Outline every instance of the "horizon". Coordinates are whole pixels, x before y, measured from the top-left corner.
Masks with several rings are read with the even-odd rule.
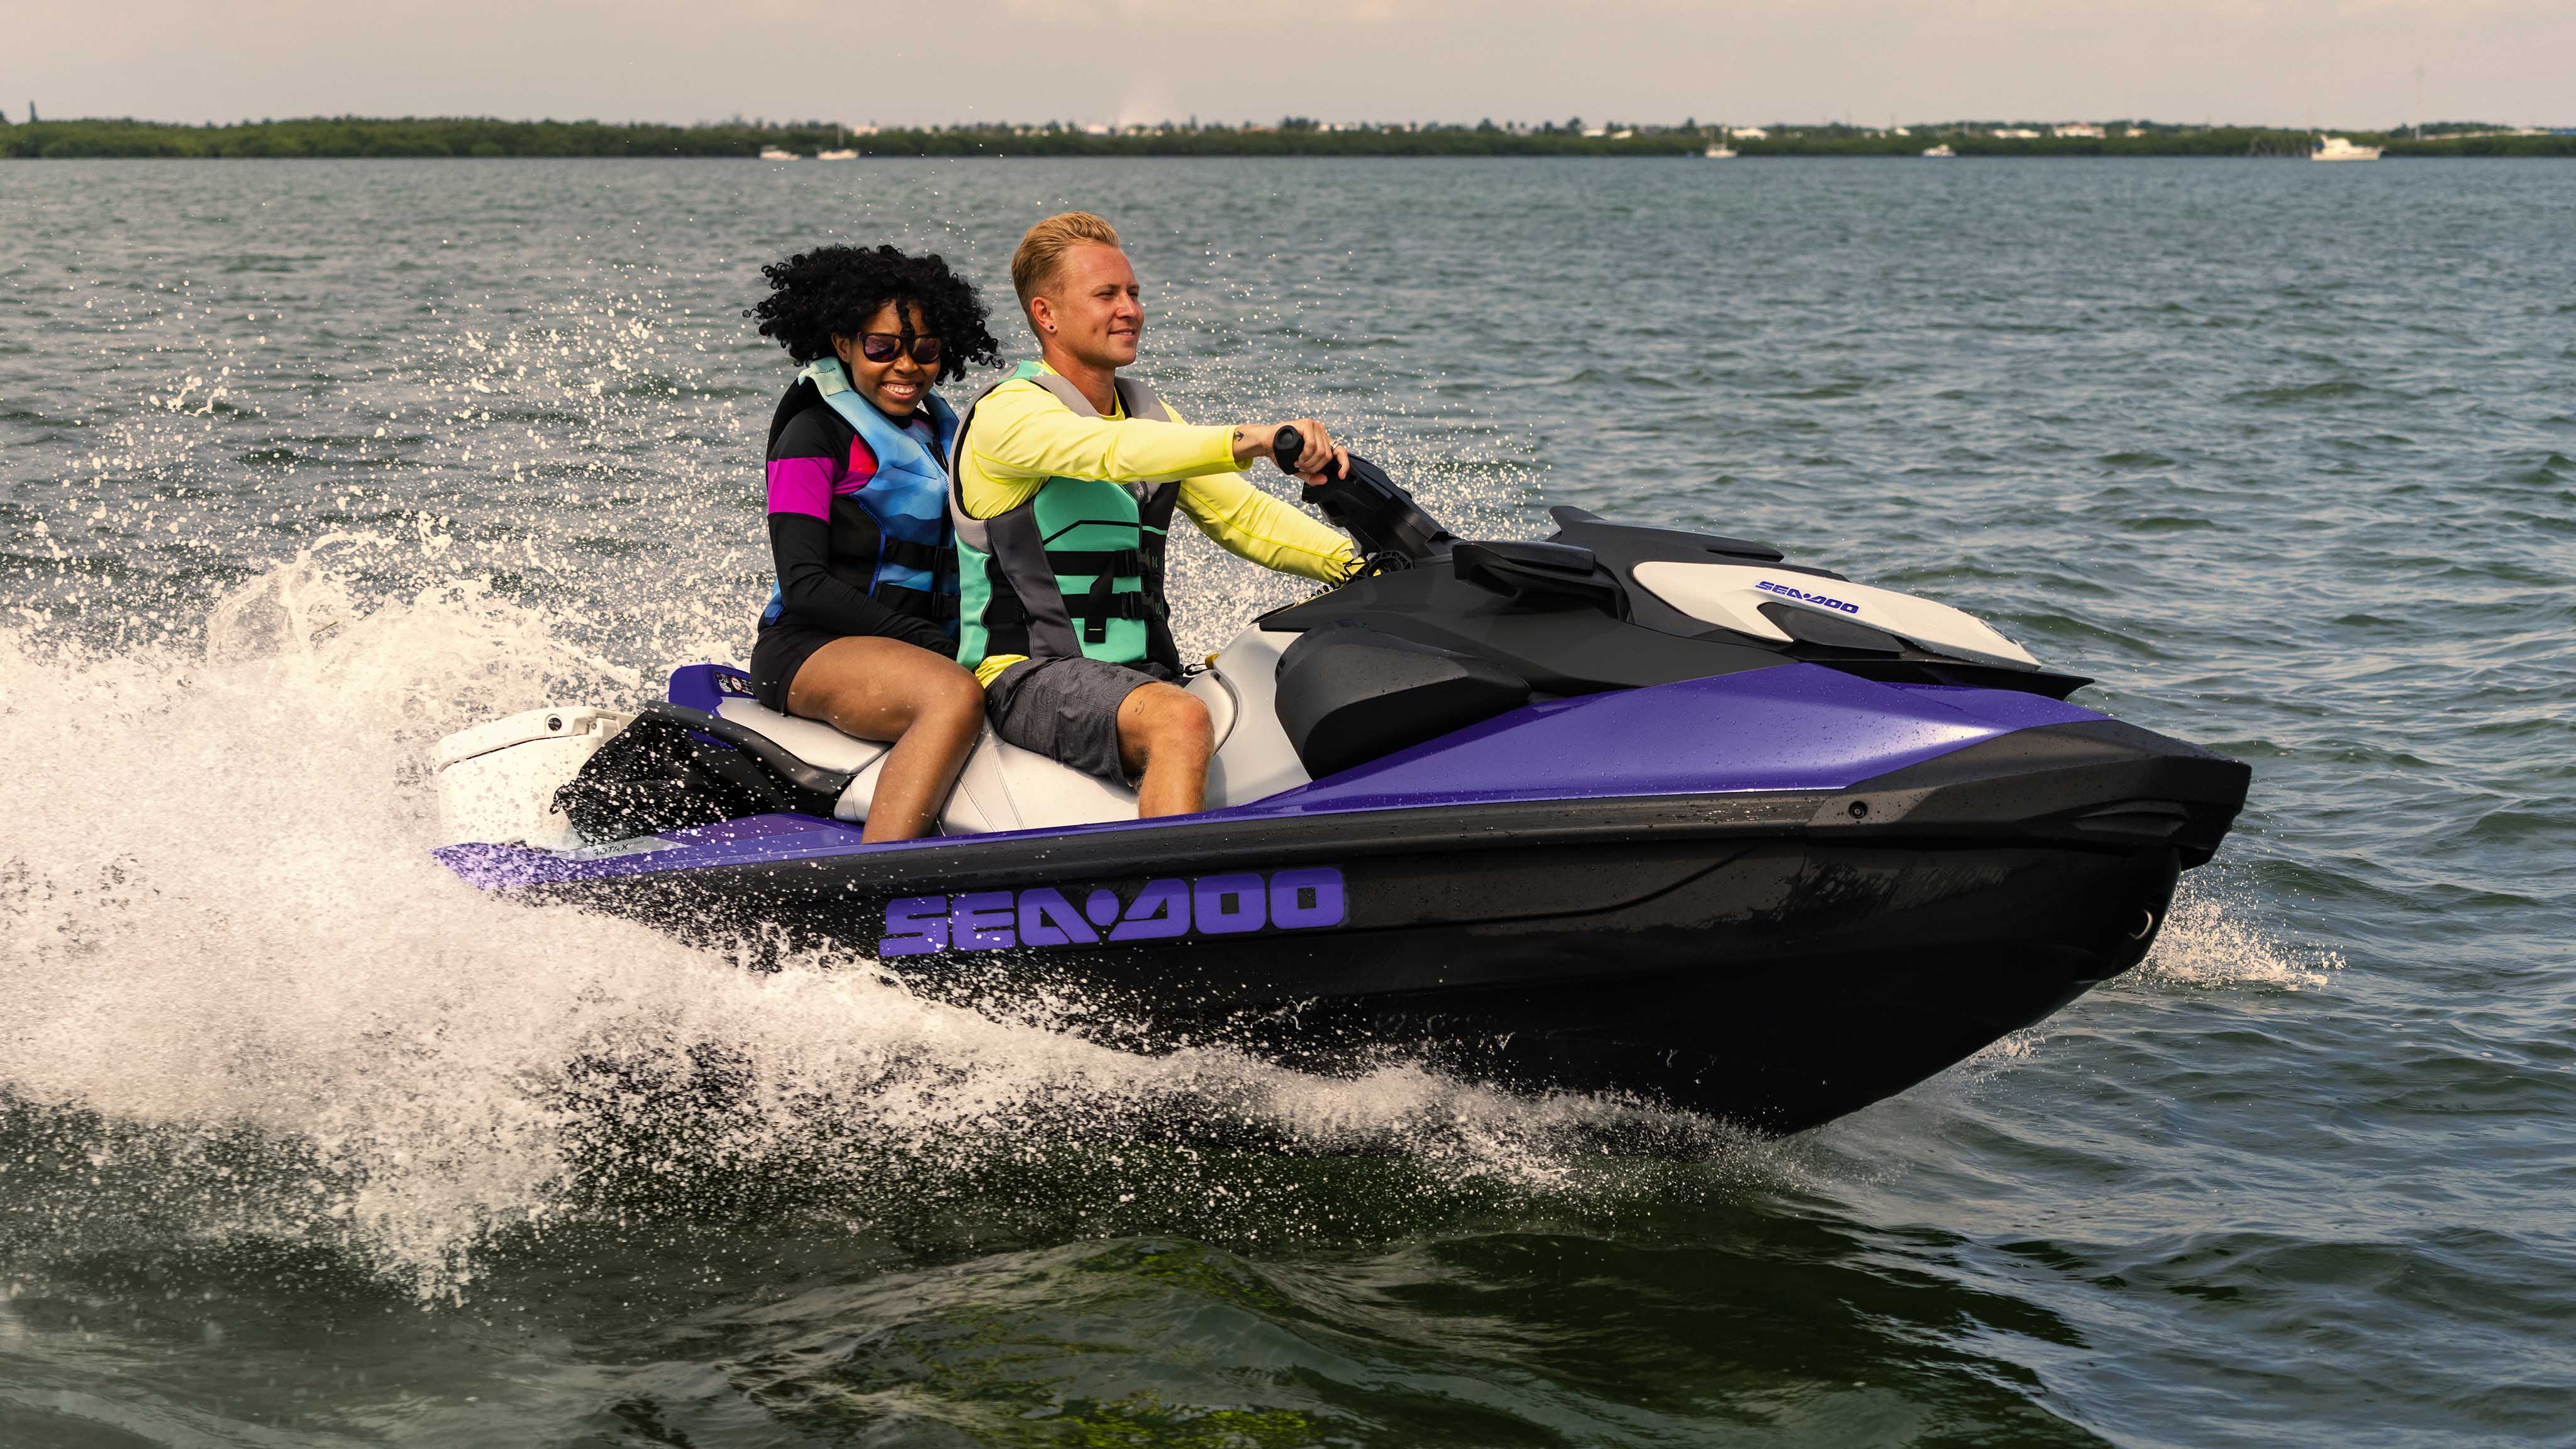
[[[1180,130],[1476,130],[1488,127],[1507,131],[1582,130],[1588,135],[1626,126],[1644,132],[1848,129],[1866,134],[1985,127],[2129,126],[2170,131],[2237,130],[2392,133],[2411,128],[2489,127],[2504,133],[2563,134],[2576,127],[2551,121],[2515,122],[2475,117],[2424,117],[2381,124],[2289,123],[2238,120],[2178,121],[2146,116],[1985,115],[1874,122],[1839,119],[1595,118],[1576,115],[1530,120],[1521,118],[1353,119],[1289,115],[1269,119],[1196,116],[1104,123],[1060,117],[879,123],[824,117],[731,116],[680,120],[563,115],[511,116],[457,112],[377,113],[320,113],[182,121],[134,114],[41,115],[41,102],[22,102],[16,110],[0,101],[0,124],[134,124],[208,129],[321,122],[401,123],[468,122],[513,125],[594,125],[608,127],[666,127],[688,130],[737,128],[795,130],[837,127],[856,135],[986,129],[1041,131],[1054,127],[1093,135]]]

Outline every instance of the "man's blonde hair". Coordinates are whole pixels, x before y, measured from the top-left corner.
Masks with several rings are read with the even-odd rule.
[[[1104,218],[1085,212],[1067,212],[1045,218],[1029,228],[1014,251],[1010,271],[1015,290],[1024,310],[1033,296],[1056,275],[1067,253],[1076,245],[1093,244],[1120,245],[1117,232]]]

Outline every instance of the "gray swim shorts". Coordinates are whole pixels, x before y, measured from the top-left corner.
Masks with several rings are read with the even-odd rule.
[[[1132,785],[1121,759],[1116,714],[1127,695],[1149,683],[1172,680],[1172,673],[1157,664],[1130,666],[1078,657],[1028,660],[1012,664],[996,676],[985,692],[987,715],[996,734],[1004,740],[1106,780]]]

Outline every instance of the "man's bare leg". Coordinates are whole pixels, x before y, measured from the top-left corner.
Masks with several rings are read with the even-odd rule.
[[[1133,690],[1120,702],[1117,717],[1122,762],[1132,775],[1141,775],[1138,796],[1138,818],[1152,818],[1196,812],[1204,808],[1208,769],[1214,747],[1212,725],[1206,706],[1184,689],[1155,681]]]

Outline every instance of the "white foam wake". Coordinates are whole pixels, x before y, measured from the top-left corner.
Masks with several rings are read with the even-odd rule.
[[[2221,866],[2210,866],[2185,876],[2172,902],[2164,928],[2137,975],[2146,982],[2195,987],[2249,986],[2291,991],[2324,986],[2346,963],[2341,953],[2307,948],[2285,939],[2255,915],[2247,900],[2251,893],[2237,885]]]
[[[1351,1082],[1302,1076],[1215,1050],[1139,1059],[1044,1028],[923,1002],[852,960],[796,960],[765,974],[617,920],[522,905],[471,890],[432,862],[427,746],[463,724],[548,702],[632,700],[640,680],[559,640],[542,615],[459,581],[366,609],[327,565],[354,543],[332,543],[229,594],[208,620],[203,650],[158,645],[103,652],[0,630],[0,713],[21,772],[0,843],[0,1106],[96,1118],[85,1152],[150,1156],[164,1193],[196,1181],[195,1229],[328,1237],[436,1292],[471,1271],[473,1245],[497,1226],[542,1222],[595,1199],[607,1179],[701,1186],[898,1160],[960,1172],[1161,1113],[1199,1114],[1302,1146],[1393,1146],[1455,1179],[1481,1176],[1543,1191],[1566,1174],[1571,1140],[1633,1114],[1613,1102],[1517,1100],[1399,1064]]]

